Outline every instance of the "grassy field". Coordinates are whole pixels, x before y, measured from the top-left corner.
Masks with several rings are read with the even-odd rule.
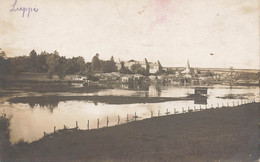
[[[259,117],[260,103],[252,103],[231,108],[208,109],[204,111],[150,118],[141,121],[133,122],[117,126],[87,131],[79,130],[63,133],[57,133],[29,144],[25,143],[21,143],[14,145],[10,151],[4,154],[5,159],[12,161],[16,160],[25,161],[116,161],[120,162],[125,161],[216,161],[257,161],[259,158]]]

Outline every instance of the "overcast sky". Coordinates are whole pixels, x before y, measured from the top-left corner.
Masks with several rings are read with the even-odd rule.
[[[115,59],[128,60],[132,59],[139,60],[146,58],[150,61],[154,61],[159,60],[163,66],[185,66],[188,58],[192,67],[227,67],[259,69],[259,7],[258,0],[141,0],[26,0],[17,0],[16,7],[34,7],[38,8],[38,12],[31,12],[29,17],[22,17],[22,11],[10,12],[15,0],[0,0],[0,48],[6,52],[8,56],[28,55],[33,48],[39,53],[44,50],[50,52],[56,50],[62,55],[67,57],[78,56],[83,56],[87,61],[91,61],[92,57],[98,52],[101,59],[108,59],[113,55]]]

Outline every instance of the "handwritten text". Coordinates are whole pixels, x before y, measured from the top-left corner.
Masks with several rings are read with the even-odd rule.
[[[30,7],[17,7],[16,5],[18,1],[19,0],[15,0],[13,4],[11,5],[12,7],[10,10],[10,12],[22,12],[22,17],[26,16],[26,14],[28,18],[32,12],[38,12],[39,9],[35,7],[34,8]]]

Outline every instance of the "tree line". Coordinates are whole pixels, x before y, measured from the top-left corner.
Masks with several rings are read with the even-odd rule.
[[[100,72],[105,73],[118,71],[116,64],[114,60],[113,55],[110,60],[103,60],[99,59],[99,54],[96,54],[93,58],[91,62],[85,62],[85,60],[82,56],[67,58],[64,56],[60,56],[57,51],[50,53],[44,51],[39,54],[38,55],[34,49],[29,54],[29,56],[6,57],[4,50],[0,54],[0,76],[9,75],[18,75],[23,72],[47,73],[47,77],[51,79],[53,75],[57,75],[60,79],[64,79],[66,74],[75,74],[91,76],[94,73]]]
[[[91,62],[86,62],[82,56],[67,58],[64,56],[60,56],[56,50],[50,53],[45,51],[38,54],[34,49],[28,55],[12,57],[7,57],[3,50],[0,54],[0,76],[13,75],[18,76],[21,72],[43,73],[47,73],[47,76],[50,80],[54,75],[58,75],[59,79],[64,79],[67,74],[76,74],[80,75],[91,76],[96,73],[102,73],[119,72],[125,74],[138,74],[147,75],[150,73],[139,64],[131,65],[130,69],[124,66],[124,62],[120,62],[120,70],[116,65],[113,55],[109,60],[101,60],[98,53],[92,58]]]

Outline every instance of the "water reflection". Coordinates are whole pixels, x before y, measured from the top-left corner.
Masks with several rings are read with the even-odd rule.
[[[202,96],[198,96],[194,98],[194,104],[208,105],[207,104],[207,97]]]
[[[55,102],[50,99],[39,103],[36,99],[28,103],[15,103],[11,104],[7,102],[0,104],[0,113],[4,110],[13,116],[11,120],[11,136],[12,142],[18,142],[21,138],[27,141],[32,141],[42,137],[44,131],[48,133],[52,132],[55,125],[57,129],[62,129],[64,125],[68,126],[70,128],[75,127],[75,122],[78,121],[79,129],[87,129],[87,121],[90,120],[90,129],[95,129],[97,126],[97,120],[99,117],[100,123],[100,127],[106,126],[107,116],[109,119],[109,126],[116,125],[118,121],[118,114],[120,117],[120,123],[125,123],[128,115],[130,121],[132,120],[135,113],[143,119],[151,117],[151,113],[155,116],[157,116],[159,112],[161,116],[168,112],[172,113],[176,112],[180,113],[184,111],[186,112],[191,109],[202,109],[229,105],[230,106],[235,106],[241,103],[241,98],[237,96],[243,96],[243,99],[250,99],[248,100],[258,99],[255,101],[259,102],[259,87],[239,87],[230,89],[225,87],[214,87],[208,89],[208,98],[195,99],[194,101],[176,101],[156,103],[136,104],[126,104],[120,105],[81,101],[67,101]],[[151,85],[148,90],[140,90],[108,89],[87,95],[97,95],[104,96],[108,95],[129,96],[138,96],[143,97],[147,96],[152,97],[183,97],[194,93],[194,88],[188,87],[171,87]],[[233,97],[221,98],[227,95],[232,93]]]
[[[38,106],[42,108],[47,108],[52,114],[53,112],[53,110],[58,107],[59,101],[54,101],[52,102],[46,101],[44,102],[37,103],[35,102],[28,102],[29,106],[32,108],[38,107]]]

